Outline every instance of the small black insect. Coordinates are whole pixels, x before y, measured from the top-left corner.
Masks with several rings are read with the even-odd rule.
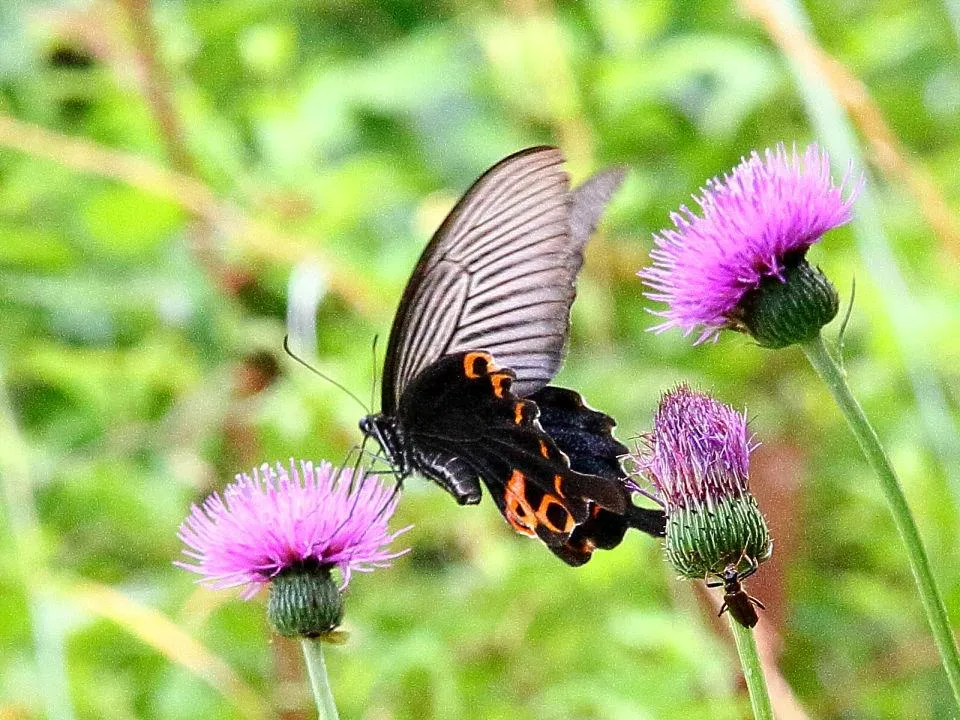
[[[717,575],[719,580],[706,583],[708,587],[713,588],[722,586],[724,590],[724,602],[717,616],[728,610],[735,620],[744,627],[751,628],[757,624],[759,618],[754,606],[766,609],[763,603],[755,597],[748,595],[741,585],[742,581],[756,572],[758,568],[758,564],[756,560],[750,557],[745,557],[750,567],[742,572],[738,572],[738,564],[731,563],[726,566],[721,574]]]

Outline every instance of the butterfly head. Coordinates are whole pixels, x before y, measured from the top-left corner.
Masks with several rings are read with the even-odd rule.
[[[409,473],[409,463],[403,447],[396,421],[393,418],[381,413],[364,416],[359,422],[359,428],[365,437],[371,437],[375,439],[390,463],[404,475]]]

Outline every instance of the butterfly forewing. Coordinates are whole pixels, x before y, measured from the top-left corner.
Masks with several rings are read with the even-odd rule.
[[[574,288],[573,281],[582,263],[582,246],[570,242],[570,207],[573,202],[560,151],[554,148],[540,147],[526,150],[502,160],[481,177],[454,208],[423,253],[404,294],[390,335],[383,381],[383,411],[389,415],[395,409],[406,386],[423,369],[446,354],[480,348],[494,353],[500,363],[517,371],[517,389],[522,395],[547,383],[560,366]]]

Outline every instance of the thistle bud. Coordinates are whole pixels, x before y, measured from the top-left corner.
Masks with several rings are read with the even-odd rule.
[[[745,570],[769,558],[772,551],[772,542],[766,522],[748,488],[749,455],[754,446],[749,438],[745,416],[705,394],[681,385],[663,396],[654,420],[654,430],[643,437],[644,445],[633,458],[637,476],[646,478],[665,507],[667,519],[666,556],[680,576],[693,579],[721,577],[730,565]],[[633,481],[635,489],[639,489],[638,477]]]
[[[757,288],[746,293],[730,319],[731,325],[748,333],[763,347],[777,349],[815,339],[822,328],[836,316],[839,308],[839,298],[835,288],[819,268],[814,268],[803,257],[787,260],[780,277],[769,277],[762,280]],[[740,319],[740,328],[734,318]]]
[[[322,567],[312,563],[303,563],[285,569],[272,580],[267,608],[268,619],[279,634],[288,637],[301,637],[314,638],[328,635],[338,628],[343,619],[344,607],[343,597],[337,582],[333,578],[329,567]]]

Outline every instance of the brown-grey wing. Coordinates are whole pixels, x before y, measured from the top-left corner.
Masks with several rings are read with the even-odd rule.
[[[507,157],[485,172],[455,206],[424,251],[405,290],[391,331],[383,374],[383,411],[392,415],[405,388],[420,371],[446,354],[470,350],[485,350],[516,373],[515,392],[527,395],[546,385],[560,368],[569,324],[569,310],[575,294],[574,282],[583,262],[583,247],[612,193],[621,183],[624,171],[615,168],[596,175],[571,193],[559,149],[536,146]]]

